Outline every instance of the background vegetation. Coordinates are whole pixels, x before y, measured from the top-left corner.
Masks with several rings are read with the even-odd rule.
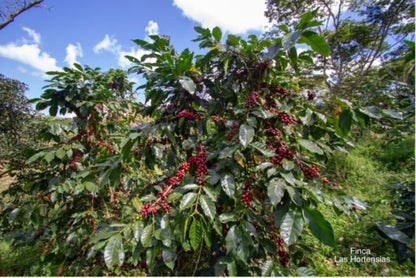
[[[134,40],[149,53],[140,60],[128,57],[135,65],[128,72],[113,69],[107,72],[77,64],[60,72],[51,72],[43,96],[29,102],[24,96],[27,85],[0,75],[0,188],[0,276],[121,275],[211,275],[390,276],[415,276],[414,79],[414,2],[405,0],[340,1],[334,9],[332,1],[269,1],[265,15],[276,25],[263,39],[251,35],[247,40],[233,35],[224,36],[219,28],[207,29],[196,27],[197,40],[207,53],[199,56],[187,49],[178,53],[165,36],[151,36],[152,41]],[[370,257],[388,258],[389,262],[369,263],[340,262],[340,257],[351,257],[351,248],[371,250]],[[146,92],[146,105],[136,102],[134,85],[127,80],[127,73],[141,74],[147,81],[140,89]],[[35,103],[38,111],[47,109],[49,116],[34,112],[29,103]],[[55,116],[75,113],[73,119],[62,119]],[[345,10],[356,14],[352,19],[343,17]],[[298,52],[300,42],[311,50]]]

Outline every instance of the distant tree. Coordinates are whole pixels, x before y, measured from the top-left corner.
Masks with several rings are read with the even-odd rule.
[[[408,0],[339,0],[335,1],[323,0],[268,0],[266,15],[274,26],[268,35],[273,37],[282,32],[281,25],[291,25],[301,19],[301,15],[307,11],[316,10],[319,19],[326,23],[321,27],[317,27],[321,35],[325,36],[331,47],[331,55],[327,57],[317,57],[312,76],[316,79],[317,72],[325,81],[330,92],[334,94],[353,94],[360,90],[367,74],[371,72],[373,68],[400,56],[405,48],[405,39],[411,39],[414,31],[414,1]]]
[[[0,75],[0,135],[11,136],[16,136],[20,127],[30,114],[31,113],[31,109],[24,94],[27,89],[28,89],[27,85],[17,80],[12,79],[8,78],[1,74]]]
[[[4,0],[0,1],[0,31],[4,28],[9,24],[14,21],[16,17],[23,13],[31,8],[40,6],[40,4],[44,1],[42,0],[29,0],[31,1],[23,0]]]

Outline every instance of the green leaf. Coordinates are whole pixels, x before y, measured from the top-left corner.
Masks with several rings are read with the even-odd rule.
[[[153,232],[153,224],[150,224],[144,228],[141,235],[141,242],[144,247],[150,247],[152,242]]]
[[[45,152],[42,151],[42,152],[37,153],[32,156],[28,159],[26,163],[29,164],[30,164],[37,160],[45,155]]]
[[[220,215],[219,214],[219,219],[221,223],[226,223],[234,221],[238,220],[237,219],[236,215],[233,213],[224,213]]]
[[[163,261],[167,267],[173,270],[175,263],[176,258],[176,254],[173,250],[165,248],[162,252],[162,257]]]
[[[284,178],[286,182],[292,185],[295,185],[296,184],[296,180],[292,173],[293,172],[288,172],[290,173],[280,173],[280,175]]]
[[[256,166],[256,170],[264,170],[268,168],[273,166],[273,164],[269,162],[264,162],[260,164],[261,165]]]
[[[161,159],[163,156],[163,145],[159,144],[153,144],[151,147],[152,150],[154,154],[157,159]]]
[[[270,150],[264,143],[258,142],[255,142],[250,144],[250,146],[251,146],[262,153],[264,155],[267,157],[272,157],[276,155],[274,151]]]
[[[143,205],[142,201],[137,197],[132,200],[132,204],[135,209],[137,213],[141,213],[141,212]]]
[[[221,179],[221,185],[223,190],[230,198],[234,198],[235,190],[235,181],[233,175],[229,174],[225,174]]]
[[[270,276],[273,269],[273,261],[271,260],[266,260],[262,266],[261,269],[261,276],[263,277]]]
[[[238,273],[237,270],[237,265],[235,261],[231,261],[233,262],[227,263],[227,268],[229,276],[234,277],[236,277]]]
[[[218,27],[214,27],[212,31],[212,34],[216,41],[221,41],[222,36],[222,32],[220,28]]]
[[[297,272],[299,276],[307,277],[308,276],[316,276],[316,274],[313,269],[306,267],[300,267],[295,271]]]
[[[50,106],[49,111],[50,116],[55,117],[57,113],[58,107],[56,104],[54,104]]]
[[[341,132],[340,136],[341,135],[343,136],[347,135],[351,128],[351,127],[353,120],[353,115],[351,111],[352,110],[346,109],[348,110],[345,110],[341,113],[337,122],[337,126]]]
[[[255,131],[254,131],[253,127],[243,124],[240,126],[239,133],[239,139],[241,144],[246,148],[253,140]]]
[[[304,31],[299,42],[303,42],[307,44],[315,51],[323,55],[324,56],[328,56],[330,53],[330,48],[329,46],[323,37],[312,31]]]
[[[106,266],[110,269],[117,265],[120,266],[123,264],[125,256],[121,236],[117,235],[112,237],[111,237],[104,250],[104,259]]]
[[[196,85],[193,80],[189,77],[185,76],[181,76],[179,79],[179,83],[181,84],[182,88],[189,92],[190,94],[194,94],[194,93],[196,89]]]
[[[295,165],[293,161],[286,159],[283,160],[283,166],[282,164],[283,169],[287,171],[291,171],[293,169]]]
[[[88,190],[90,192],[94,192],[98,190],[98,186],[95,184],[91,182],[85,182],[84,185],[86,190]]]
[[[49,163],[54,160],[55,156],[54,152],[51,151],[47,153],[46,154],[44,157],[45,161]]]
[[[247,232],[242,229],[241,228],[234,225],[229,230],[226,236],[225,240],[227,253],[231,253],[235,255],[237,258],[243,262],[247,261],[251,246],[252,241],[250,237],[247,233]]]
[[[216,214],[216,209],[215,205],[211,199],[206,195],[202,195],[201,197],[200,195],[200,203],[203,211],[205,215],[209,217],[211,220],[213,222]]]
[[[376,224],[379,230],[385,234],[388,237],[393,240],[397,241],[406,245],[410,245],[412,242],[412,240],[405,234],[401,231],[394,227],[381,222]]]
[[[309,11],[305,13],[301,16],[301,19],[299,23],[297,24],[296,29],[297,30],[306,29],[304,28],[310,27],[309,23],[310,23],[315,16],[316,16],[318,9],[316,9],[312,11]]]
[[[238,235],[237,226],[233,225],[228,231],[225,240],[227,253],[231,253],[235,251],[237,248],[238,243],[241,239],[242,238]]]
[[[313,235],[323,243],[327,245],[334,246],[335,244],[335,235],[333,229],[331,225],[318,210],[311,208],[307,207],[303,208],[303,212],[309,223],[309,227]]]
[[[369,106],[367,107],[363,107],[359,109],[360,112],[370,117],[371,118],[377,119],[381,119],[382,117],[382,116],[381,112],[379,108],[374,106]]]
[[[192,206],[195,202],[197,198],[197,194],[193,192],[188,192],[190,193],[185,194],[182,199],[179,207],[181,211]]]
[[[66,151],[62,148],[61,148],[57,150],[56,153],[56,157],[60,158],[58,159],[63,159],[65,157],[66,153]]]
[[[276,178],[275,178],[271,180],[268,186],[267,191],[268,196],[273,206],[275,206],[278,204],[279,204],[283,197],[285,192],[285,188],[286,184],[284,180]]]
[[[384,115],[394,119],[401,120],[403,119],[403,114],[400,112],[394,111],[396,110],[383,109],[382,111],[382,115],[383,113]]]
[[[44,110],[49,104],[49,102],[47,101],[43,101],[45,102],[38,102],[35,107],[37,111]]]
[[[315,153],[322,155],[323,154],[323,150],[315,143],[311,141],[303,139],[298,140],[298,142],[302,147],[303,147],[309,151]]]
[[[276,116],[276,114],[270,112],[262,109],[258,109],[251,112],[251,113],[256,116],[260,118],[267,119],[271,118]]]
[[[304,221],[303,220],[301,213],[300,213],[296,211],[288,211],[290,212],[286,213],[282,220],[282,223],[280,227],[281,235],[283,239],[287,246],[289,246],[296,242],[298,238],[301,234],[303,230]]]
[[[203,230],[201,224],[197,219],[193,219],[193,221],[190,227],[189,234],[189,238],[191,246],[194,251],[196,251],[200,245],[202,241],[202,236]]]

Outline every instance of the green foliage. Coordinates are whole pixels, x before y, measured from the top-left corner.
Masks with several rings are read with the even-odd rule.
[[[397,167],[401,164],[389,168],[395,171],[387,169],[385,163],[379,160],[378,156],[383,156],[386,150],[382,140],[368,133],[364,138],[359,140],[349,154],[338,153],[330,158],[325,174],[330,178],[336,178],[339,183],[337,187],[341,187],[349,194],[359,197],[368,204],[368,208],[364,211],[358,208],[353,210],[349,216],[329,207],[321,206],[320,211],[331,224],[337,237],[335,246],[331,248],[322,244],[310,234],[305,234],[304,238],[305,242],[311,249],[298,258],[305,265],[313,269],[322,276],[340,276],[349,275],[360,276],[403,275],[414,276],[415,270],[414,261],[407,259],[401,262],[396,252],[393,242],[378,230],[377,225],[381,222],[394,227],[411,227],[406,232],[413,243],[412,221],[407,220],[401,216],[393,214],[400,210],[414,212],[414,188],[412,183],[414,179],[413,170],[409,170],[409,166],[413,169],[414,164],[410,161],[405,167]],[[349,261],[351,247],[369,249],[373,257],[388,258],[390,262],[380,263],[356,263]],[[414,246],[410,245],[410,249],[405,249],[404,253],[408,252],[413,253]],[[341,257],[347,257],[347,262],[339,262]]]
[[[196,55],[187,49],[178,54],[165,36],[151,36],[152,41],[134,40],[137,44],[150,53],[139,59],[129,57],[135,65],[129,70],[143,75],[147,82],[139,88],[145,90],[147,105],[141,108],[129,95],[132,89],[125,72],[111,70],[104,74],[98,69],[75,65],[75,69],[65,68],[63,72],[50,72],[51,79],[40,99],[33,100],[38,109],[49,109],[50,115],[75,113],[73,121],[49,121],[40,135],[48,144],[30,157],[26,163],[44,168],[25,180],[20,180],[6,192],[12,200],[2,211],[2,227],[7,227],[4,232],[28,242],[45,243],[44,260],[64,265],[66,275],[124,275],[143,273],[154,275],[292,275],[297,273],[292,255],[303,250],[302,240],[307,228],[324,244],[333,245],[336,239],[331,226],[319,209],[327,200],[342,211],[349,212],[354,204],[363,207],[364,203],[333,187],[334,182],[319,178],[329,156],[349,142],[346,136],[352,125],[362,119],[362,114],[347,101],[334,98],[329,101],[337,103],[335,112],[323,97],[318,105],[300,93],[290,71],[296,64],[293,48],[305,35],[315,49],[323,54],[328,50],[322,39],[309,29],[315,25],[312,14],[306,14],[294,33],[288,32],[283,39],[272,41],[251,36],[247,41],[231,35],[222,42],[222,32],[218,27],[211,30],[197,27],[199,46],[209,49],[205,55]],[[150,121],[131,126],[137,112],[152,117]],[[323,105],[329,111],[325,116],[320,113]],[[312,273],[307,269],[299,269],[299,273]]]

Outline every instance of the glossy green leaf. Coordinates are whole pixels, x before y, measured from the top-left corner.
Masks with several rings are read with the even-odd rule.
[[[323,37],[312,31],[305,31],[302,33],[301,40],[298,42],[303,42],[307,44],[315,51],[323,55],[324,56],[328,56],[330,53],[330,48],[329,46]]]
[[[202,225],[197,219],[193,219],[192,223],[189,230],[189,238],[192,249],[195,251],[198,249],[202,241],[203,234]]]
[[[153,224],[150,224],[144,228],[141,235],[141,242],[144,247],[150,247],[152,242],[153,233],[154,231]]]
[[[285,215],[282,220],[282,223],[280,227],[281,235],[283,239],[287,246],[289,246],[296,242],[298,238],[301,234],[303,230],[304,222],[301,214],[297,211],[290,211],[285,214]]]
[[[274,151],[270,150],[264,143],[258,142],[253,142],[255,143],[251,143],[250,146],[261,152],[261,153],[267,157],[272,157],[276,155]]]
[[[267,189],[267,193],[270,200],[273,206],[275,206],[278,204],[279,204],[283,197],[285,192],[285,188],[286,184],[284,180],[276,178],[275,178],[270,181],[268,186]]]
[[[239,139],[241,144],[245,147],[246,147],[253,141],[255,132],[253,128],[253,127],[244,124],[240,126],[239,133]]]
[[[309,227],[313,235],[317,238],[323,243],[327,245],[334,246],[335,244],[335,235],[333,229],[331,225],[318,210],[308,207],[303,208],[304,214],[308,222]]]
[[[182,199],[179,207],[181,211],[182,210],[183,210],[192,206],[193,206],[197,198],[197,194],[193,192],[188,192],[190,193],[185,194]]]
[[[353,115],[351,111],[352,110],[346,109],[348,110],[345,110],[341,113],[337,122],[337,126],[341,132],[341,135],[345,136],[346,135],[347,135],[351,128],[351,127],[353,120]]]
[[[212,34],[216,41],[221,41],[222,36],[222,32],[220,28],[218,27],[214,27],[212,31]]]
[[[221,185],[223,190],[230,198],[234,198],[235,190],[235,181],[233,175],[229,174],[225,174],[221,179]]]
[[[163,261],[168,268],[172,270],[174,269],[175,262],[176,258],[176,255],[174,251],[170,249],[164,248],[162,252],[162,257]]]
[[[237,220],[237,216],[233,213],[224,213],[220,215],[219,214],[219,219],[221,223],[226,223],[230,222],[235,221]]]
[[[185,76],[181,76],[179,80],[180,85],[181,83],[182,88],[189,92],[190,94],[194,94],[194,93],[196,89],[196,85],[193,80],[189,77]]]
[[[261,276],[263,277],[270,276],[274,266],[272,260],[266,260],[263,264],[261,268]]]
[[[359,108],[359,111],[364,114],[370,117],[371,118],[377,119],[381,119],[382,117],[381,111],[378,107],[372,106],[367,106],[369,107],[365,107]]]
[[[112,237],[111,237],[104,250],[104,261],[106,265],[109,269],[111,269],[115,266],[120,266],[123,264],[125,256],[123,245],[122,241],[121,236],[117,235]]]
[[[377,225],[378,229],[382,232],[388,237],[393,240],[397,241],[406,245],[408,245],[412,243],[412,240],[405,234],[401,231],[394,227],[390,225],[384,224],[386,223],[379,222]]]
[[[215,205],[211,199],[211,198],[206,195],[201,195],[200,198],[200,203],[203,211],[206,216],[212,221],[213,221],[216,215],[216,209]]]
[[[316,276],[316,274],[314,270],[310,268],[306,267],[301,267],[297,268],[296,272],[297,272],[299,276],[305,277],[312,276]]]
[[[309,151],[315,153],[323,155],[323,150],[315,143],[311,141],[303,139],[298,140],[298,142],[302,147],[303,147]]]

